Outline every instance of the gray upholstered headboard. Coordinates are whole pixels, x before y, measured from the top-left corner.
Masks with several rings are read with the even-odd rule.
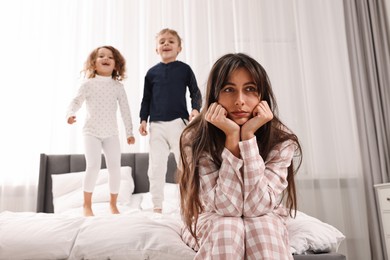
[[[56,174],[64,174],[74,172],[85,171],[86,165],[84,154],[70,154],[56,155],[40,154],[40,167],[38,189],[37,212],[53,213],[54,211],[52,199],[52,184],[51,175]],[[148,166],[148,153],[123,153],[121,157],[121,166],[128,166],[132,167],[132,173],[135,185],[134,193],[141,193],[149,191],[149,183],[147,174]],[[168,161],[168,167],[166,177],[166,182],[172,183],[176,183],[176,163],[173,154],[170,154]],[[102,164],[101,168],[106,168],[104,157],[102,154]]]

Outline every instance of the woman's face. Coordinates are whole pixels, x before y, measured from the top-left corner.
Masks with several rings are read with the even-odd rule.
[[[246,68],[239,68],[232,72],[226,83],[222,88],[219,94],[218,103],[226,109],[227,113],[227,117],[235,122],[239,125],[245,124],[249,119],[253,117],[253,111],[255,107],[259,104],[260,98],[258,93],[258,89],[251,75]]]

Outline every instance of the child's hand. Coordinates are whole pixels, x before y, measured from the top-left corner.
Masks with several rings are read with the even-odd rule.
[[[72,124],[76,122],[76,116],[72,116],[68,118],[67,122],[68,124]]]
[[[219,104],[216,102],[211,104],[206,113],[205,116],[206,121],[209,122],[217,127],[223,131],[227,136],[231,134],[236,133],[240,131],[240,126],[233,121],[231,119],[227,118],[227,112],[224,107],[223,107]]]
[[[199,111],[195,109],[193,109],[190,115],[189,120],[190,121],[194,119],[198,114],[199,116]]]
[[[255,132],[262,126],[273,119],[273,114],[267,102],[263,100],[256,106],[252,112],[253,117],[249,120],[242,126],[241,133],[241,139],[243,140],[247,140],[253,137]]]
[[[132,135],[132,137],[128,137],[127,140],[127,142],[130,146],[130,144],[134,144],[135,143],[135,139]]]
[[[139,126],[139,131],[142,136],[146,136],[148,134],[147,129],[147,125],[146,121],[142,121],[140,127]]]

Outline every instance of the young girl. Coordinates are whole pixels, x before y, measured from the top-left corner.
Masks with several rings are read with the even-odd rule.
[[[109,174],[110,204],[110,209],[113,214],[120,214],[117,205],[117,200],[120,184],[121,175],[120,170],[121,163],[120,161],[121,157],[120,142],[118,137],[117,114],[117,104],[119,104],[121,114],[125,126],[128,144],[134,144],[135,140],[133,133],[131,115],[126,93],[123,85],[121,82],[125,77],[125,60],[118,50],[111,46],[103,46],[97,48],[91,52],[85,64],[84,71],[87,79],[81,86],[76,97],[71,101],[67,114],[67,121],[70,125],[76,122],[76,113],[80,108],[85,100],[86,102],[87,115],[83,131],[84,137],[86,164],[86,175],[83,183],[84,195],[84,216],[93,216],[92,205],[92,194],[101,165],[101,152],[103,149]]]
[[[277,106],[266,71],[259,63],[249,56],[240,53],[225,55],[216,61],[210,73],[207,86],[205,106],[201,113],[185,129],[181,137],[181,173],[179,177],[182,216],[185,224],[182,235],[184,241],[197,252],[196,259],[292,259],[289,247],[288,235],[284,220],[288,213],[292,215],[296,207],[293,160],[294,153],[298,152],[298,166],[301,161],[301,149],[298,139],[278,118],[276,114]],[[282,206],[282,201],[286,203],[288,210]],[[287,195],[283,200],[283,194]]]

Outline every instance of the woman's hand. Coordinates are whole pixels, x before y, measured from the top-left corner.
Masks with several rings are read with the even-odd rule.
[[[254,137],[254,133],[262,126],[273,119],[273,114],[267,102],[263,100],[256,106],[252,112],[253,117],[244,124],[241,129],[241,140],[246,140],[250,139]]]
[[[227,137],[229,134],[239,133],[240,129],[240,126],[236,123],[227,117],[227,112],[224,107],[223,107],[219,104],[216,102],[211,104],[206,113],[205,116],[206,121],[212,124],[223,131]]]
[[[225,146],[229,151],[237,157],[239,157],[240,153],[238,144],[240,140],[240,126],[232,120],[227,117],[227,113],[226,109],[216,102],[211,104],[206,113],[205,116],[206,121],[212,124],[223,131],[226,135]]]

